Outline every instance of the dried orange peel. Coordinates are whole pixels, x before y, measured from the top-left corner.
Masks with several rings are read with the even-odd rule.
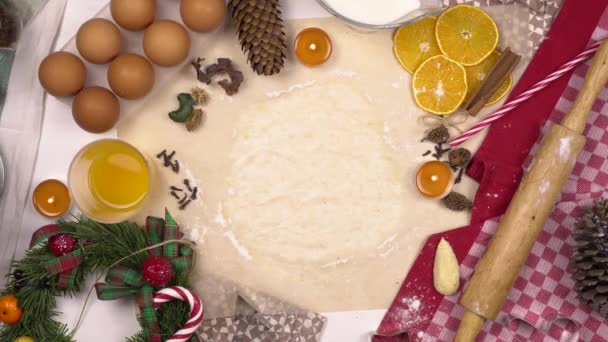
[[[435,31],[438,46],[444,55],[465,66],[475,65],[482,62],[485,59],[496,49],[499,39],[499,34],[497,26],[493,19],[489,15],[479,8],[468,5],[458,5],[445,10],[439,17],[436,24]]]
[[[438,55],[427,60],[417,69],[413,76],[412,85],[415,101],[421,108],[432,113],[440,115],[445,115],[453,113],[460,107],[464,100],[467,93],[466,71],[462,65],[442,55]]]
[[[430,58],[441,54],[440,50],[435,37],[435,28],[437,17],[427,17],[409,25],[397,29],[393,37],[393,48],[395,56],[404,69],[413,74],[423,62]]]

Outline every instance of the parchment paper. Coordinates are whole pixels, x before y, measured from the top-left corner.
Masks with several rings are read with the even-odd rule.
[[[197,83],[193,68],[187,67],[166,87],[154,94],[141,111],[131,113],[118,128],[119,137],[133,143],[152,157],[164,149],[177,151],[175,158],[183,165],[177,176],[155,159],[158,172],[152,197],[143,213],[161,212],[165,206],[171,210],[192,239],[199,244],[199,263],[195,285],[205,300],[207,317],[229,316],[235,311],[224,303],[233,303],[238,292],[268,293],[295,306],[319,312],[383,308],[389,304],[426,236],[450,226],[467,224],[468,214],[450,212],[435,201],[422,198],[415,189],[414,174],[420,163],[431,158],[420,156],[433,146],[418,142],[426,129],[417,119],[425,113],[414,104],[410,88],[411,77],[393,58],[391,32],[360,33],[332,18],[297,20],[287,22],[289,41],[303,28],[316,25],[327,31],[334,42],[334,54],[327,64],[315,69],[301,66],[290,55],[285,69],[279,76],[266,78],[253,75],[237,46],[229,28],[213,46],[199,52],[209,63],[220,57],[231,57],[245,74],[245,82],[239,94],[228,98],[217,85],[209,87]],[[177,107],[175,96],[197,85],[209,90],[212,100],[205,110],[207,115],[204,127],[193,133],[167,119],[167,113]],[[499,26],[505,26],[502,46],[527,46],[517,27],[524,33],[528,11],[515,5],[492,9],[499,14]],[[186,177],[200,188],[202,197],[183,211],[178,210],[176,200],[169,196],[169,185],[179,186]],[[454,189],[471,197],[476,189],[473,183],[466,179]],[[480,136],[467,146],[474,150],[480,141]],[[259,307],[271,307],[260,298]],[[522,63],[516,72],[516,79],[526,63]]]

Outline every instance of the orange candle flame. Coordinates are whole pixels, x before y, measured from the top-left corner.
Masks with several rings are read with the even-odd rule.
[[[416,183],[419,191],[423,195],[430,198],[442,198],[448,195],[454,183],[454,173],[451,168],[447,163],[439,161],[431,161],[423,164],[418,170],[416,176]]]
[[[40,214],[46,217],[53,218],[61,216],[68,211],[71,205],[71,198],[68,190],[65,184],[57,180],[52,179],[41,182],[35,189],[32,198],[34,207]]]
[[[298,34],[294,42],[294,52],[299,61],[304,65],[313,67],[325,63],[331,55],[332,51],[332,42],[326,32],[318,28],[313,27],[305,29]]]

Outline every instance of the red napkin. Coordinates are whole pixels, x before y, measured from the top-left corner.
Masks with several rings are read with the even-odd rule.
[[[433,287],[432,271],[435,249],[442,236],[449,240],[461,263],[477,238],[485,221],[500,215],[505,211],[519,183],[523,172],[522,166],[539,135],[544,124],[567,85],[571,74],[555,82],[541,93],[523,104],[491,127],[487,136],[473,160],[467,174],[480,183],[474,203],[471,225],[430,236],[377,330],[374,342],[387,342],[408,341],[407,333],[411,333],[409,340],[420,340],[443,298]],[[578,0],[566,0],[549,33],[511,95],[513,97],[524,91],[583,50],[588,43],[604,11],[608,5],[608,0],[586,0],[583,6]]]

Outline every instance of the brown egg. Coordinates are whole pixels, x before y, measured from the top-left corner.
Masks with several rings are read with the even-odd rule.
[[[86,68],[81,59],[72,53],[64,52],[58,52],[48,55],[40,64],[38,72],[39,80],[43,88],[50,94],[59,97],[74,95],[83,88],[86,81]]]
[[[148,27],[155,19],[157,9],[156,0],[111,0],[111,14],[115,22],[121,27],[130,31],[139,31]]]
[[[78,93],[75,97],[72,106],[72,113],[75,121],[83,130],[93,133],[102,133],[107,131],[114,127],[119,118],[120,112],[120,105],[117,97],[112,92],[105,88],[94,86],[85,88]]]
[[[89,62],[97,64],[104,64],[108,63],[116,57],[120,53],[122,41],[121,33],[117,26],[109,20],[100,18],[95,18],[84,23],[80,28],[76,37],[76,46],[81,56]]]
[[[224,22],[226,14],[226,4],[224,0],[181,0],[180,9],[181,16],[184,23],[187,27],[196,32],[209,32],[214,30],[220,26]]]
[[[141,98],[148,94],[153,87],[155,80],[154,68],[150,62],[145,58],[139,55],[133,54],[124,54],[119,56],[109,65],[107,74],[109,84],[113,92],[120,97],[131,100]]]
[[[161,20],[154,23],[145,31],[143,39],[143,46],[146,56],[154,63],[158,65],[167,67],[177,65],[183,62],[188,56],[190,48],[190,38],[187,30],[180,24],[174,21],[168,20]]]

